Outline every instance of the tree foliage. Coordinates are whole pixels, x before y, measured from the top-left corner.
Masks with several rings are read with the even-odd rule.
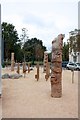
[[[69,44],[64,42],[63,47],[62,56],[62,60],[65,61],[69,61]]]
[[[15,61],[19,62],[23,62],[24,60],[24,53],[25,55],[25,60],[28,61],[32,61],[36,60],[36,61],[40,60],[39,61],[43,60],[44,50],[45,52],[46,48],[47,47],[43,46],[43,44],[42,40],[36,39],[38,38],[33,38],[27,40],[27,42],[26,40],[24,44],[22,44],[22,39],[19,39],[18,35],[17,30],[16,30],[14,25],[6,23],[7,22],[3,22],[2,25],[2,40],[4,40],[4,61],[9,60],[11,60],[11,53],[14,52],[15,56]],[[23,35],[23,40],[24,40],[24,36]],[[22,34],[24,35],[26,34]]]
[[[39,59],[39,61],[43,60],[44,52],[45,50],[46,52],[46,48],[47,47],[43,46],[43,44],[42,40],[40,40],[36,38],[30,38],[32,39],[28,39],[28,41],[26,41],[23,47],[24,53],[25,51],[26,61],[35,61],[33,60],[38,61]]]
[[[16,32],[15,26],[14,26],[11,24],[9,24],[5,22],[3,22],[2,25],[2,38],[4,41],[4,57],[5,61],[6,59],[10,60],[11,58],[11,54],[13,51],[16,55],[17,57],[20,47],[20,43],[19,45],[20,39],[19,41],[17,30]]]

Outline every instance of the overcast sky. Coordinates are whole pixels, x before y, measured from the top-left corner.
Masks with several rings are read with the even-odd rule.
[[[47,48],[49,50],[51,49],[52,41],[54,38],[58,36],[58,34],[65,34],[65,38],[64,41],[66,41],[69,37],[69,32],[75,29],[76,28],[78,28],[78,1],[80,0],[0,0],[1,6],[1,21],[3,22],[7,22],[13,24],[18,32],[19,36],[21,34],[21,30],[22,28],[26,28],[28,31],[29,38],[33,38],[35,37],[43,41],[43,43]]]

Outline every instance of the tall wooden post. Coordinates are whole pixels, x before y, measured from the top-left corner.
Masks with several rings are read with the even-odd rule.
[[[11,53],[11,71],[14,71],[14,53]]]
[[[57,35],[59,36],[53,40],[52,43],[52,61],[51,76],[51,96],[57,98],[58,98],[62,96],[62,53],[63,43],[64,35],[60,34],[61,35]]]
[[[49,62],[47,62],[46,67],[46,73],[45,77],[46,81],[47,81],[50,75],[50,67]]]
[[[48,54],[45,50],[44,55],[44,63],[43,72],[46,73],[46,71],[48,60]]]
[[[38,82],[39,78],[39,64],[38,62],[36,67],[37,69],[37,75],[36,73],[35,77],[37,80]]]

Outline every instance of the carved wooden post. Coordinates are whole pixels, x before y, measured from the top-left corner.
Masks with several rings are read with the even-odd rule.
[[[36,67],[37,69],[37,75],[36,73],[35,77],[37,80],[38,82],[39,78],[39,64],[38,62]]]
[[[51,96],[54,97],[58,98],[62,96],[62,53],[63,43],[64,35],[60,34],[60,36],[59,34],[57,38],[54,38],[56,39],[52,41],[52,61],[51,76]]]
[[[25,79],[26,70],[27,72],[26,64],[27,63],[23,62],[23,68],[24,77]]]
[[[28,63],[28,74],[30,71],[30,63]]]
[[[44,65],[43,72],[46,73],[46,68],[48,60],[48,53],[46,52],[44,52]]]
[[[14,53],[11,53],[11,71],[14,71]]]
[[[20,66],[18,62],[17,69],[17,73],[20,74]]]
[[[46,81],[48,80],[50,73],[50,69],[49,62],[47,62],[46,67],[46,73],[45,77]]]

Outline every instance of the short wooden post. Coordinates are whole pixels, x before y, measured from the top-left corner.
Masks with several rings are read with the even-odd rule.
[[[28,63],[28,74],[30,71],[30,63]]]
[[[37,75],[36,73],[35,77],[37,80],[38,82],[39,78],[39,64],[38,62],[36,67],[37,69]]]

